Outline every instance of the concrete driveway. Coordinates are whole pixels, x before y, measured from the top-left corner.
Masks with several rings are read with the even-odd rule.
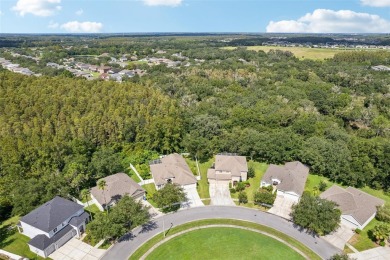
[[[348,255],[352,258],[350,259],[363,260],[386,260],[390,259],[390,248],[388,247],[379,247],[371,249],[362,252],[350,254]]]
[[[186,193],[188,200],[187,202],[182,204],[181,206],[182,208],[195,207],[204,206],[203,202],[201,200],[197,191],[196,187],[184,187],[184,190]]]
[[[102,257],[106,250],[100,249],[95,248],[87,244],[76,238],[72,238],[72,239],[50,255],[48,256],[54,260],[97,260]]]
[[[209,190],[211,202],[210,205],[219,205],[230,206],[234,206],[236,205],[231,198],[230,194],[229,185],[229,181],[218,181],[210,180]]]
[[[292,210],[291,206],[297,203],[298,203],[298,199],[294,199],[288,196],[283,196],[285,195],[278,194],[276,197],[275,201],[273,206],[268,212],[278,216],[282,217],[286,219],[291,219],[291,218],[290,214]]]
[[[354,232],[355,227],[351,224],[346,223],[342,220],[338,229],[332,233],[325,236],[322,238],[324,239],[335,246],[343,250],[345,245],[352,237],[355,233]]]

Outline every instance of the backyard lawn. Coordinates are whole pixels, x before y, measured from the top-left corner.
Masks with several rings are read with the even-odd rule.
[[[92,215],[93,218],[94,216],[94,215],[100,212],[101,212],[98,207],[94,204],[93,204],[83,209],[86,211],[91,215]]]
[[[189,232],[174,238],[168,241],[155,249],[146,259],[193,259],[195,255],[197,259],[285,259],[303,259],[305,258],[286,245],[268,236],[251,231],[234,228],[221,227],[219,228],[207,228]]]
[[[16,227],[14,228],[9,228],[16,224],[19,220],[19,216],[15,216],[5,221],[0,224],[0,249],[31,259],[44,259],[29,250],[27,243],[30,239],[30,238],[19,233]]]
[[[245,188],[245,191],[248,197],[248,203],[242,205],[249,207],[259,207],[253,203],[253,197],[255,192],[259,189],[260,185],[261,178],[262,178],[265,172],[268,167],[268,164],[253,161],[249,161],[248,163],[248,167],[253,167],[255,170],[255,177],[253,178],[249,178],[248,180],[250,184],[250,187]],[[238,199],[238,192],[231,194],[232,199]]]

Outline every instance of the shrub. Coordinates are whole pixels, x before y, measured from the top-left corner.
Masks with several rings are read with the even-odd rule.
[[[241,203],[245,203],[244,204],[248,202],[248,200],[246,192],[240,192],[238,196],[239,201],[240,205]]]
[[[378,206],[377,209],[376,219],[380,221],[387,222],[385,223],[390,223],[390,204],[386,204],[383,206]]]
[[[232,194],[236,193],[236,189],[235,188],[231,188],[229,189]]]
[[[379,245],[383,247],[386,245],[384,241],[380,241],[382,242],[379,242]]]
[[[247,176],[247,178],[254,178],[255,176],[255,172],[254,168],[250,166],[248,169]]]
[[[318,187],[321,192],[325,191],[327,187],[327,184],[322,180],[321,180]]]
[[[273,205],[274,202],[276,197],[276,193],[274,194],[272,194],[272,186],[270,191],[267,186],[266,188],[262,187],[264,188],[260,188],[258,192],[255,192],[254,196],[254,200],[255,204],[260,205],[262,204]]]
[[[361,233],[361,229],[357,228],[354,230],[356,234],[360,234]]]
[[[245,188],[245,184],[243,182],[239,182],[238,184],[237,182],[236,191],[238,192],[243,191]]]

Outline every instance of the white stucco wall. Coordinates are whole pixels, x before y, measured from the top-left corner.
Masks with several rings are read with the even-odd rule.
[[[44,258],[47,256],[45,254],[44,251],[41,250],[30,245],[28,245],[31,252],[32,252],[39,255],[40,256]]]
[[[242,181],[246,181],[247,179],[247,172],[241,172],[241,177]]]
[[[357,228],[362,229],[362,226],[357,222],[355,218],[350,215],[341,215],[341,217],[342,221],[346,221],[347,223],[352,224]]]
[[[47,233],[28,224],[21,221],[21,225],[23,230],[22,233],[23,234],[31,238],[32,238],[40,234],[41,234],[45,235],[49,237],[49,233]]]
[[[94,203],[99,209],[100,211],[104,211],[104,208],[102,206],[96,199],[92,194],[91,192],[91,197]]]
[[[288,192],[283,191],[281,190],[277,190],[277,195],[281,195],[297,202],[299,201],[300,196],[295,193],[290,191]]]
[[[197,186],[195,182],[194,184],[182,185],[182,188],[195,188],[195,190]]]

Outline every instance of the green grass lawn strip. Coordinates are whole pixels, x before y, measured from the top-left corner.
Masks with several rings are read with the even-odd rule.
[[[207,225],[218,224],[224,224],[233,225],[251,228],[268,233],[277,237],[283,240],[287,243],[293,246],[298,249],[311,259],[321,259],[319,256],[303,244],[287,235],[272,228],[268,227],[255,223],[245,221],[229,219],[206,219],[187,223],[174,227],[165,235],[170,236],[182,231],[195,227]],[[160,233],[149,240],[139,247],[129,259],[138,259],[144,255],[151,247],[163,239],[163,235],[164,234]]]

